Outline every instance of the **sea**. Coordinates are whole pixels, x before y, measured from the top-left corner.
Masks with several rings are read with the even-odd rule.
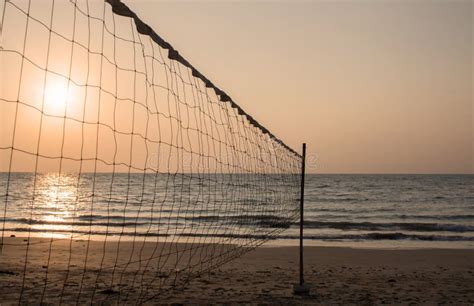
[[[319,245],[385,248],[474,248],[474,175],[417,175],[385,174],[369,175],[337,174],[325,175],[311,174],[306,176],[305,193],[304,236],[306,245]],[[297,228],[293,227],[281,234],[284,240],[297,238]]]
[[[87,239],[120,239],[125,240],[148,239],[153,241],[171,239],[178,241],[237,242],[236,238],[260,240],[265,238],[267,246],[290,246],[299,244],[299,189],[293,187],[287,205],[281,206],[273,195],[279,192],[259,194],[261,189],[248,187],[257,186],[261,179],[241,178],[237,182],[245,182],[249,186],[214,190],[212,185],[233,178],[225,174],[221,178],[196,180],[196,176],[148,175],[117,173],[82,174],[26,173],[0,173],[0,221],[3,236]],[[306,174],[304,209],[304,245],[339,246],[363,248],[474,248],[474,175],[384,175]],[[244,195],[250,189],[252,196]],[[286,189],[292,186],[279,186]]]

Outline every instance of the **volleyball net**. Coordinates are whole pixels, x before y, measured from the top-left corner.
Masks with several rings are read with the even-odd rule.
[[[88,302],[111,299],[121,302],[134,301],[143,302],[176,288],[271,239],[290,226],[298,218],[301,163],[302,157],[264,127],[193,66],[121,1],[41,1],[9,0],[2,3],[1,37],[0,140],[0,205],[1,246],[0,265],[11,272],[0,276],[2,295],[24,302]]]

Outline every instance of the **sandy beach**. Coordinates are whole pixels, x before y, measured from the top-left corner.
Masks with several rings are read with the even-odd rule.
[[[294,247],[260,247],[221,266],[221,262],[228,261],[246,250],[236,246],[226,245],[202,245],[168,244],[163,245],[122,242],[117,253],[117,242],[108,242],[104,250],[104,243],[100,241],[72,240],[56,240],[51,244],[49,239],[31,239],[28,254],[27,274],[24,279],[26,242],[24,238],[7,238],[0,260],[0,294],[3,303],[17,303],[23,286],[22,302],[38,303],[43,295],[43,302],[66,303],[110,302],[135,303],[166,304],[181,303],[185,304],[228,303],[285,304],[303,303],[308,304],[412,304],[453,303],[459,305],[474,304],[474,250],[425,249],[409,250],[356,249],[340,247],[306,247],[305,278],[312,287],[311,295],[305,297],[293,296],[292,287],[298,276],[298,249]],[[49,258],[49,247],[53,250]],[[218,258],[211,254],[222,254]],[[175,290],[170,290],[171,285],[175,286]],[[48,282],[45,287],[46,274]],[[83,265],[87,256],[87,264]],[[150,260],[136,260],[145,258]]]

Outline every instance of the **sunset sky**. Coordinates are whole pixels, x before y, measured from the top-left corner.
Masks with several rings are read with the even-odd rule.
[[[202,72],[230,95],[241,106],[292,147],[299,150],[302,142],[308,142],[309,159],[309,171],[324,173],[473,173],[473,60],[473,2],[458,0],[314,1],[165,1],[125,0],[128,5]]]
[[[308,172],[323,173],[473,173],[474,140],[473,129],[473,0],[456,0],[236,1],[167,1],[123,0],[127,5],[211,81],[228,94],[248,113],[295,150],[300,151],[302,142],[308,143]],[[6,11],[5,23],[9,26],[2,37],[5,47],[17,52],[2,52],[1,96],[7,100],[1,103],[2,127],[0,134],[1,159],[0,170],[7,171],[13,136],[16,99],[30,105],[20,105],[14,147],[28,152],[56,156],[70,156],[79,160],[105,154],[104,160],[116,158],[126,164],[131,159],[130,138],[114,135],[111,131],[99,132],[94,124],[87,124],[82,155],[80,121],[99,122],[127,132],[147,129],[145,109],[135,109],[136,121],[129,120],[135,104],[118,103],[95,87],[86,93],[84,88],[68,82],[68,77],[78,84],[89,83],[120,96],[149,102],[144,77],[134,93],[134,78],[122,71],[115,75],[114,65],[99,61],[102,54],[128,68],[147,71],[146,59],[134,65],[133,46],[107,36],[101,43],[102,23],[94,19],[88,28],[88,18],[74,13],[74,5],[67,1],[56,1],[53,8],[32,0],[31,16],[40,21],[25,22],[28,1],[16,0]],[[173,141],[173,123],[147,127],[153,132],[147,136],[166,143]],[[12,161],[14,171],[28,171],[22,166],[35,166],[34,154],[22,157],[19,150]],[[117,34],[133,37],[130,18],[116,17]],[[74,41],[90,46],[96,54],[89,54],[62,38],[74,36]],[[160,103],[166,103],[167,91],[158,89],[156,96]],[[91,7],[103,8],[103,1],[89,1]],[[134,150],[154,150],[134,142]],[[53,116],[41,121],[40,110]],[[106,24],[113,28],[112,17],[106,14]],[[42,171],[53,171],[47,160]],[[32,60],[22,66],[21,55]],[[157,155],[176,155],[170,149]],[[164,104],[156,106],[162,111],[170,108]],[[54,34],[49,42],[49,22]],[[120,24],[131,31],[120,33]],[[168,78],[163,74],[156,78],[162,82]],[[146,160],[145,155],[135,154],[135,158]],[[63,126],[66,109],[69,122]],[[197,135],[191,141],[196,149]],[[84,1],[79,1],[79,7],[85,7]]]

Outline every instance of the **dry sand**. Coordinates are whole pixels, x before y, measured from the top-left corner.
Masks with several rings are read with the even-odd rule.
[[[312,285],[311,295],[303,297],[292,295],[292,287],[298,276],[298,249],[294,247],[261,247],[219,267],[220,263],[229,260],[235,255],[246,250],[227,245],[203,245],[165,244],[156,249],[154,243],[141,244],[121,243],[117,265],[114,265],[117,252],[117,242],[108,242],[104,253],[103,242],[93,241],[88,246],[85,240],[57,240],[51,245],[49,239],[32,239],[29,249],[27,272],[24,278],[26,242],[23,238],[7,238],[0,259],[0,297],[2,304],[17,303],[23,283],[22,302],[37,304],[41,301],[44,292],[43,302],[72,304],[77,303],[103,302],[107,304],[126,303],[169,304],[173,303],[196,304],[244,303],[265,304],[425,304],[452,303],[458,305],[472,305],[474,301],[474,250],[423,249],[406,250],[359,249],[328,247],[305,247],[305,280]],[[87,248],[89,248],[86,267],[84,263]],[[175,284],[178,288],[169,290],[171,284]],[[225,254],[216,258],[212,254]],[[211,272],[199,273],[208,268]],[[50,245],[52,257],[48,257]],[[143,260],[154,256],[151,261]],[[188,282],[187,276],[193,277]],[[46,274],[48,282],[45,287]]]

